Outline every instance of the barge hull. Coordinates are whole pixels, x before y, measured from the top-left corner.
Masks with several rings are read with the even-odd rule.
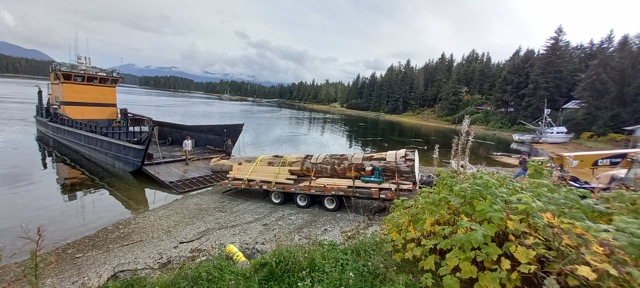
[[[35,116],[38,131],[56,140],[90,159],[95,159],[100,162],[108,168],[118,171],[123,171],[132,172],[140,169],[142,165],[149,146],[149,139],[138,145],[115,140],[110,138],[49,122],[46,119]]]

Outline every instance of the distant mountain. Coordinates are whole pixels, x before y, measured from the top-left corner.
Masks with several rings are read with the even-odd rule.
[[[151,77],[156,76],[175,76],[190,79],[199,82],[218,82],[222,80],[227,81],[243,81],[266,85],[273,85],[274,83],[267,81],[262,81],[251,75],[227,73],[215,73],[204,70],[201,74],[194,74],[182,71],[179,67],[171,66],[167,67],[153,66],[146,66],[142,67],[134,64],[129,63],[110,68],[112,69],[116,69],[124,73],[139,76],[147,76]]]
[[[3,41],[0,41],[0,54],[16,57],[30,58],[32,59],[50,61],[54,61],[54,59],[42,52],[34,49],[29,49]]]

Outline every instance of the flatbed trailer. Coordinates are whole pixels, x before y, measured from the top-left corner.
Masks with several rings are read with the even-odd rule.
[[[416,186],[410,183],[398,181],[388,181],[380,184],[370,183],[365,183],[359,180],[330,178],[321,178],[313,179],[297,178],[293,184],[271,183],[267,181],[246,181],[230,180],[218,182],[218,185],[242,189],[253,189],[263,191],[267,197],[269,201],[276,205],[280,205],[284,204],[288,196],[292,196],[294,204],[300,208],[307,208],[311,206],[314,200],[318,200],[324,209],[333,212],[339,210],[344,197],[353,198],[391,201],[403,197],[411,197],[415,195],[417,191]]]

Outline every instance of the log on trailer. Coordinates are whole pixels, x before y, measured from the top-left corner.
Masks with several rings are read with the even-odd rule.
[[[358,179],[365,167],[373,165],[383,169],[383,178],[388,181],[394,180],[415,183],[420,180],[419,169],[419,160],[417,150],[413,149],[403,149],[399,150],[376,153],[334,154],[294,155],[283,155],[234,157],[229,159],[213,159],[209,165],[212,172],[228,172],[229,177],[237,179],[266,181],[270,177],[278,183],[287,183],[291,180],[290,175],[301,177],[350,179]]]

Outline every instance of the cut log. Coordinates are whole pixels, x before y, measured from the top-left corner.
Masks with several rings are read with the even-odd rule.
[[[397,188],[402,189],[412,189],[413,185],[398,185],[387,183],[378,184],[372,183],[365,183],[359,180],[351,181],[353,180],[347,179],[325,178],[321,178],[314,181],[317,184],[332,186],[358,187],[374,188],[385,189],[393,189]]]
[[[388,181],[395,180],[415,183],[419,178],[419,157],[416,149],[403,149],[402,150],[374,153],[338,154],[292,155],[281,155],[245,157],[234,157],[227,160],[213,159],[210,164],[211,171],[233,171],[233,174],[251,173],[272,174],[288,174],[300,176],[312,176],[316,178],[327,178],[358,179],[367,166],[372,165],[383,168],[384,180]]]

